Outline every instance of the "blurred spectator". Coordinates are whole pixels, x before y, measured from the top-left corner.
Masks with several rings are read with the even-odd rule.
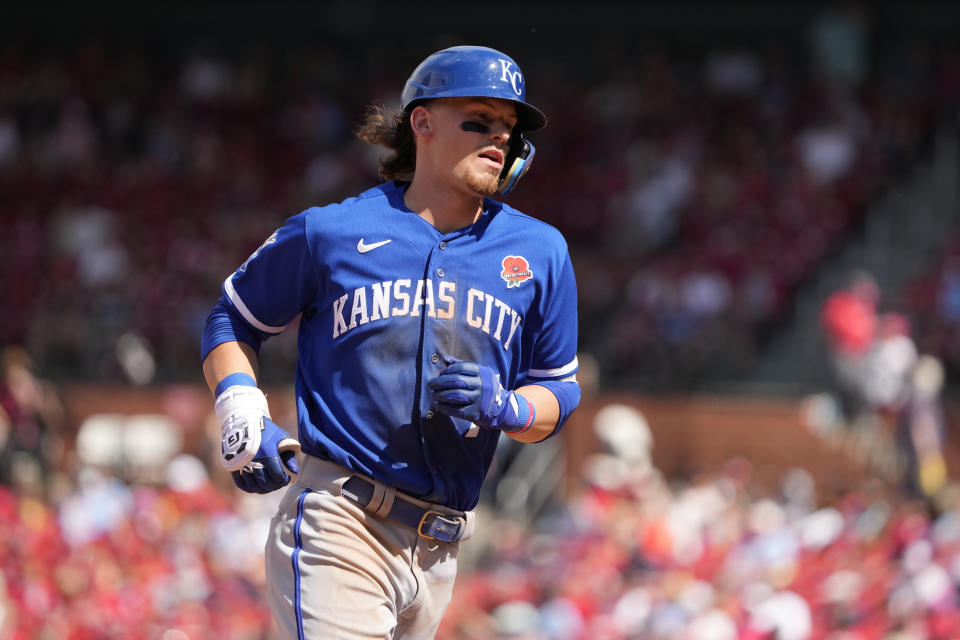
[[[813,626],[812,611],[809,603],[794,591],[784,590],[771,593],[751,608],[747,631],[747,637],[763,638],[770,637],[780,640],[807,640],[812,637]]]
[[[19,128],[13,117],[0,111],[0,168],[11,166],[17,160],[20,150],[21,142]]]
[[[877,335],[878,310],[880,291],[872,275],[864,271],[853,273],[845,287],[829,295],[824,304],[820,316],[821,326],[826,342],[827,352],[844,416],[849,420],[853,420],[863,410],[865,401],[864,390],[867,357]]]
[[[857,0],[839,0],[824,4],[807,27],[807,38],[810,61],[813,72],[824,81],[838,89],[852,91],[859,87],[866,79],[871,67],[870,48],[871,23],[867,6]]]
[[[869,121],[863,108],[855,98],[842,94],[825,93],[816,98],[811,121],[797,132],[796,140],[804,170],[818,187],[832,185],[852,171],[866,148],[865,143],[869,136]]]
[[[698,265],[695,261],[687,272],[682,278],[680,284],[680,295],[684,305],[698,321],[707,321],[727,310],[731,301],[731,287],[725,276],[718,270],[706,265]]]
[[[910,387],[910,377],[917,362],[918,355],[916,346],[911,336],[909,320],[902,314],[890,312],[879,315],[877,335],[866,356],[864,378],[864,396],[867,407],[870,411],[896,413],[900,411],[909,397]]]
[[[124,520],[131,516],[133,509],[133,496],[129,487],[118,479],[91,467],[83,467],[77,474],[75,491],[64,497],[59,505],[59,528],[66,543],[73,546],[82,546],[106,535],[118,528]]]
[[[746,269],[742,277],[738,294],[738,301],[737,308],[749,325],[754,325],[771,316],[776,309],[779,301],[777,289],[774,277],[770,271],[755,265]]]
[[[850,131],[835,123],[825,122],[814,124],[798,133],[797,142],[804,170],[818,184],[829,184],[843,176],[850,170],[856,160],[858,152],[858,143]]]
[[[59,119],[49,141],[50,147],[48,151],[52,166],[59,169],[76,170],[90,169],[95,164],[99,141],[99,133],[92,121],[88,105],[80,98],[72,97],[65,101],[62,107]]]
[[[636,166],[631,176],[632,184],[627,193],[624,214],[617,224],[618,232],[611,242],[633,252],[641,253],[660,248],[672,239],[680,227],[679,219],[682,207],[692,195],[695,170],[694,162],[689,150],[680,148],[668,153],[650,153],[645,166]]]
[[[711,52],[705,57],[704,72],[707,88],[712,92],[725,97],[755,95],[760,91],[764,77],[763,63],[756,53],[748,49],[721,48]]]
[[[960,371],[960,306],[960,233],[955,233],[947,242],[942,252],[928,269],[915,278],[901,293],[916,329],[916,339],[920,350],[935,356],[941,360],[947,376]]]
[[[897,446],[904,463],[903,482],[908,491],[920,498],[933,501],[945,487],[948,477],[946,465],[946,424],[941,395],[944,381],[943,365],[936,357],[925,354],[920,356],[912,370],[909,380],[909,392],[904,406],[897,419]]]
[[[126,247],[120,244],[118,237],[118,222],[116,214],[98,207],[65,208],[57,215],[55,225],[56,248],[67,258],[76,262],[80,285],[92,290],[100,290],[120,283],[129,274],[129,260]]]
[[[600,445],[600,451],[589,455],[582,463],[581,471],[593,485],[614,489],[638,481],[651,474],[657,473],[652,462],[653,439],[645,417],[634,407],[617,403],[611,403],[600,409],[594,419],[594,433]]]
[[[936,285],[936,302],[937,310],[942,321],[948,324],[960,324],[960,255],[948,255],[939,271],[939,275]]]
[[[63,408],[57,395],[51,384],[37,377],[32,358],[23,348],[15,346],[7,346],[0,353],[0,484],[11,487],[24,494],[38,497],[43,496],[51,474],[59,463],[63,448]]]
[[[212,101],[224,96],[232,89],[232,69],[226,60],[217,54],[214,47],[206,43],[200,43],[194,45],[184,64],[180,80],[181,87],[186,97],[199,101]]]

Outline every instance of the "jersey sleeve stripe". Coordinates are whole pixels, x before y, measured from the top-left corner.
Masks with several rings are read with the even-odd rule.
[[[280,333],[285,329],[284,325],[279,327],[267,325],[258,320],[250,311],[238,294],[232,284],[232,279],[235,273],[227,278],[224,283],[224,290],[229,300],[245,320],[251,325],[257,329],[264,332],[273,334]]]
[[[528,372],[528,377],[538,378],[553,379],[560,377],[567,376],[575,372],[578,368],[578,360],[576,356],[570,363],[561,367],[552,369],[530,369]]]

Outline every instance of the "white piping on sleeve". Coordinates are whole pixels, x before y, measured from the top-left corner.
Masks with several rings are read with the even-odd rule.
[[[579,366],[577,356],[573,360],[573,361],[562,367],[551,369],[530,369],[528,372],[528,377],[539,378],[555,378],[568,375],[576,371]]]
[[[224,288],[227,296],[236,309],[247,322],[257,329],[264,332],[274,334],[281,333],[286,327],[286,325],[277,327],[264,324],[253,315],[242,300],[232,285],[232,278],[235,274],[235,272],[224,281]]]

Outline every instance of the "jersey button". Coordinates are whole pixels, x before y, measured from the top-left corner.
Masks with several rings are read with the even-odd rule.
[[[439,244],[439,248],[442,250],[446,250],[447,246],[447,244],[445,241],[441,241]]]
[[[441,267],[436,270],[436,273],[438,277],[443,277],[445,273],[444,269]]]
[[[440,358],[438,354],[437,355],[436,353],[431,356],[431,362],[435,364],[439,362]]]
[[[425,420],[432,420],[434,416],[434,412],[432,410],[428,410],[424,415]]]

